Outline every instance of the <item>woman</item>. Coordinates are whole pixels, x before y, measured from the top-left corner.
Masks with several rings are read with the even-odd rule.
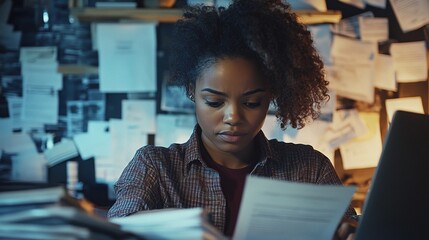
[[[109,212],[109,217],[118,217],[149,209],[204,207],[211,212],[213,224],[228,236],[233,235],[246,175],[250,174],[283,180],[323,184],[342,184],[331,163],[324,155],[309,146],[267,140],[261,129],[271,102],[276,108],[276,115],[282,126],[303,127],[308,119],[318,117],[320,106],[328,99],[327,88],[328,82],[324,80],[323,65],[313,45],[309,31],[297,21],[289,6],[275,0],[237,0],[228,9],[208,7],[195,7],[188,9],[176,25],[171,69],[173,82],[184,87],[190,99],[195,102],[197,123],[190,139],[185,144],[173,144],[168,148],[148,146],[139,149],[116,184],[117,200]],[[355,213],[350,207],[346,215]]]

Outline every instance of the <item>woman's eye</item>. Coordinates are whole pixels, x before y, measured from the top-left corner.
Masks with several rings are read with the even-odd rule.
[[[215,108],[222,106],[223,102],[217,101],[208,101],[204,102],[209,106]]]
[[[256,108],[260,106],[261,104],[261,102],[246,102],[245,105],[246,106],[250,108]]]

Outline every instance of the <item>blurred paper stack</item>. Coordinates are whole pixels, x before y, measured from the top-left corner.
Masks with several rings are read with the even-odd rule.
[[[139,237],[124,231],[116,224],[112,223],[105,219],[85,211],[78,201],[70,196],[64,187],[59,185],[44,185],[30,184],[2,183],[0,190],[0,239],[11,239],[56,240],[60,239],[64,240],[73,239],[79,240],[90,239],[99,240],[118,239],[143,239]]]
[[[164,209],[140,212],[136,214],[121,218],[112,218],[111,221],[120,225],[123,230],[128,231],[143,237],[146,239],[188,239],[186,240],[199,239],[218,239],[220,240],[227,239],[221,232],[209,223],[207,216],[202,208],[194,208],[182,209],[173,208],[169,209]]]

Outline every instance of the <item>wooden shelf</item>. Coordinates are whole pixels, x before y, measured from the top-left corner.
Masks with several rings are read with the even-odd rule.
[[[58,70],[57,70],[59,73],[66,74],[87,75],[85,74],[98,74],[98,67],[94,66],[84,65],[64,64],[66,65],[59,65]]]
[[[181,18],[183,11],[182,9],[174,9],[170,8],[162,9],[146,9],[142,8],[128,9],[120,8],[116,9],[112,8],[76,8],[71,10],[71,15],[75,17],[80,21],[89,21],[93,22],[108,21],[116,21],[124,19],[133,20],[153,21],[164,22],[174,22]]]
[[[71,10],[71,14],[80,21],[102,22],[103,21],[116,21],[124,19],[129,20],[157,21],[160,22],[174,22],[181,18],[183,13],[183,9],[164,8],[166,9],[155,9],[135,8],[131,9],[117,8],[119,9],[111,8],[75,8]],[[339,22],[342,16],[340,11],[329,11],[325,12],[311,11],[295,11],[300,21],[305,24],[331,23],[335,23]]]
[[[337,23],[341,20],[342,16],[341,11],[332,10],[326,11],[328,12],[308,11],[303,11],[299,10],[301,11],[294,11],[297,15],[300,22],[304,24],[311,24],[332,23]]]

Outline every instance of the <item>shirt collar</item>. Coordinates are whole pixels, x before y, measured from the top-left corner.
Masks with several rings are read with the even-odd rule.
[[[187,169],[189,169],[191,163],[196,161],[200,162],[203,166],[207,166],[202,157],[201,140],[201,128],[197,123],[190,138],[185,145],[186,145],[185,158],[185,164]],[[261,130],[255,137],[257,142],[260,147],[260,154],[261,158],[257,161],[264,163],[271,160],[277,161],[278,158],[275,155],[275,153],[271,147],[268,140],[264,134]]]

